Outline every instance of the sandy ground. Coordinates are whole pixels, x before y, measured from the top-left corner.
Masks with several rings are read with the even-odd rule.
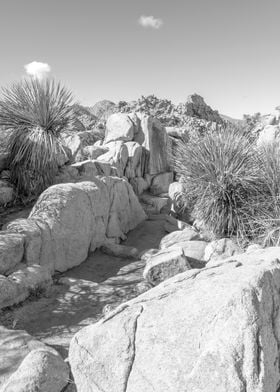
[[[57,282],[49,292],[38,298],[32,298],[26,301],[21,305],[0,314],[0,323],[15,329],[24,329],[33,336],[45,343],[50,345],[58,350],[65,359],[68,354],[68,346],[73,335],[81,328],[97,321],[102,317],[104,307],[114,307],[140,294],[135,288],[137,284],[143,280],[142,274],[145,263],[141,260],[133,261],[106,255],[97,250],[81,265],[55,277]],[[157,248],[162,237],[166,234],[163,228],[163,220],[157,219],[155,220],[148,220],[139,225],[136,229],[130,232],[127,239],[123,244],[136,247],[141,251],[152,248]]]

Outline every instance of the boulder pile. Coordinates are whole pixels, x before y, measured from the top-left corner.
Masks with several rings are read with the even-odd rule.
[[[132,186],[134,191],[138,196],[142,195],[145,191],[149,190],[153,197],[168,193],[169,184],[173,182],[173,173],[170,171],[168,159],[168,136],[164,126],[155,118],[149,115],[138,113],[114,113],[107,119],[105,136],[103,141],[97,141],[92,145],[81,148],[81,144],[77,143],[77,148],[73,148],[70,144],[68,146],[76,156],[78,161],[73,164],[62,167],[55,180],[56,183],[60,183],[86,181],[91,181],[98,175],[112,175],[126,178]],[[147,195],[145,204],[153,208],[153,200],[147,200]]]

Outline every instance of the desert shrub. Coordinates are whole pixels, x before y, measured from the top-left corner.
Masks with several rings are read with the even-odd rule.
[[[0,125],[7,129],[13,129],[14,131],[8,141],[8,149],[10,154],[9,165],[11,172],[11,178],[19,193],[30,195],[38,194],[51,184],[58,169],[59,160],[59,156],[62,151],[60,136],[61,132],[68,127],[72,118],[72,110],[70,105],[72,100],[71,93],[59,84],[52,80],[41,80],[32,78],[26,79],[14,84],[9,88],[2,89],[2,98],[0,101]]]
[[[256,200],[262,199],[266,188],[259,171],[259,155],[245,133],[232,127],[226,127],[213,132],[208,132],[200,140],[178,141],[174,150],[173,164],[186,189],[185,202],[188,206],[192,206],[195,217],[200,220],[217,236],[228,236],[235,235],[243,237],[251,224],[249,217],[255,214]]]
[[[280,142],[275,142],[270,144],[265,145],[258,149],[259,167],[259,174],[263,182],[266,191],[260,195],[255,205],[256,206],[254,215],[248,217],[249,224],[247,229],[250,238],[254,238],[264,246],[280,246]]]

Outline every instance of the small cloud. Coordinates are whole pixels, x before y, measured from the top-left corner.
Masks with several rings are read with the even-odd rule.
[[[34,61],[30,63],[25,65],[24,67],[27,74],[35,78],[41,79],[45,78],[50,71],[51,71],[51,67],[48,65],[50,64]]]
[[[149,28],[149,27],[154,29],[158,29],[163,25],[163,21],[160,19],[153,16],[141,16],[138,21],[141,26],[145,28]]]

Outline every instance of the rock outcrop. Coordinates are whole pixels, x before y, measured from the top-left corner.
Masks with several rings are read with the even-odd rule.
[[[124,237],[126,233],[135,227],[145,219],[145,215],[129,183],[123,179],[115,177],[104,177],[99,179],[95,178],[90,182],[85,182],[73,184],[54,185],[43,192],[26,220],[15,221],[8,225],[7,230],[23,234],[26,238],[25,245],[24,259],[26,264],[34,263],[34,261],[52,271],[64,271],[84,261],[87,257],[89,252],[94,250],[109,240],[115,242]]]
[[[243,392],[270,392],[279,390],[280,380],[279,360],[280,352],[279,344],[280,338],[279,325],[280,315],[279,307],[280,299],[280,265],[279,260],[280,248],[270,248],[246,254],[239,255],[211,268],[187,271],[168,280],[138,297],[120,306],[97,323],[83,329],[75,335],[71,343],[69,355],[71,367],[78,392],[91,391],[161,392],[196,391]]]
[[[197,94],[193,94],[189,96],[188,95],[187,101],[184,103],[178,105],[177,110],[180,114],[186,116],[195,117],[209,121],[219,123],[223,123],[222,119],[219,114],[218,111],[214,110],[208,105],[205,103],[204,98]]]
[[[58,184],[47,189],[39,198],[28,218],[13,222],[7,226],[8,232],[19,233],[25,237],[24,261],[27,265],[33,264],[36,259],[38,264],[45,267],[52,273],[56,270],[63,271],[78,265],[85,260],[90,252],[101,246],[108,241],[116,242],[125,238],[125,234],[145,219],[145,214],[139,202],[130,185],[126,180],[115,177],[93,178],[91,182],[84,182],[73,184]],[[7,237],[12,235],[7,233]]]
[[[127,180],[116,177],[95,177],[89,182],[71,183],[54,185],[42,193],[27,219],[18,219],[8,223],[6,231],[2,231],[0,237],[0,280],[0,309],[16,304],[24,300],[34,291],[47,289],[52,282],[51,275],[56,271],[65,271],[81,263],[87,258],[89,253],[104,245],[116,244],[122,239],[126,238],[126,233],[136,227],[146,216],[131,186]]]

